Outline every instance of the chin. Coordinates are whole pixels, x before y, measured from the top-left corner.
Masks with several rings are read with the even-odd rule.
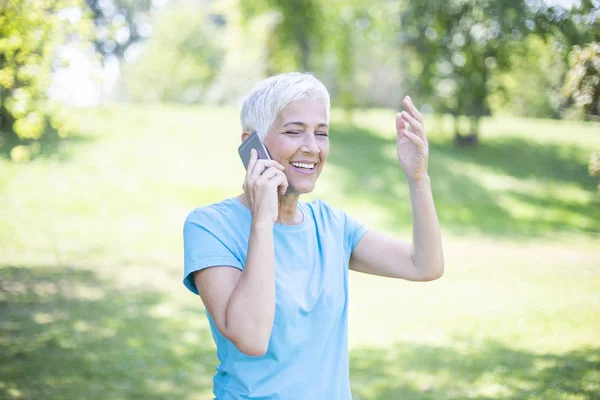
[[[294,185],[290,185],[290,186],[286,192],[286,194],[294,194],[298,195],[311,193],[314,189],[316,184],[312,184]]]

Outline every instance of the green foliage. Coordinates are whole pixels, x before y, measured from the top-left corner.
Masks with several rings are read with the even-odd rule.
[[[222,64],[225,55],[223,42],[221,39],[224,34],[223,24],[218,14],[212,13],[211,7],[207,5],[181,2],[173,4],[157,16],[153,35],[138,60],[125,70],[125,84],[131,98],[135,100],[146,101],[196,102],[202,100]]]
[[[399,56],[394,38],[397,31],[398,2],[372,2],[361,0],[331,0],[326,2],[321,1],[321,17],[325,24],[319,22],[321,35],[318,48],[320,52],[313,57],[312,68],[320,74],[332,94],[332,103],[348,111],[357,107],[371,106],[374,97],[379,101],[377,105],[397,106],[399,102],[395,102],[391,99],[398,96],[388,96],[387,87],[377,87],[385,81],[393,80],[395,89],[400,87],[400,81],[394,80],[398,74],[385,69],[384,64],[393,65],[396,72],[402,68],[398,64]]]
[[[91,10],[96,28],[94,43],[98,52],[104,56],[113,55],[122,58],[130,45],[139,41],[149,36],[151,32],[150,17],[150,12],[152,5],[152,0],[85,0]]]
[[[70,35],[77,35],[80,44],[84,44],[91,31],[91,24],[85,13],[85,8],[80,0],[8,0],[0,3],[0,140],[8,140],[9,136],[16,135],[20,140],[38,140],[47,129],[49,124],[62,136],[69,134],[57,105],[48,104],[47,91],[50,83],[53,64],[60,63],[56,53],[59,47],[67,42]],[[25,159],[27,151],[20,148],[13,153],[16,159]]]
[[[380,33],[390,26],[384,22],[391,15],[395,22],[395,16],[387,12],[389,8],[395,8],[398,4],[386,3],[374,3],[361,0],[344,1],[338,0],[325,1],[319,0],[261,0],[241,0],[240,5],[246,22],[251,21],[260,16],[275,15],[269,27],[270,34],[265,44],[266,61],[265,76],[292,70],[312,71],[326,83],[331,92],[333,104],[341,106],[347,110],[368,104],[369,100],[360,99],[359,93],[373,91],[368,79],[360,78],[360,75],[368,75],[374,71],[358,71],[357,66],[371,62],[377,64],[370,58],[382,46],[373,46],[378,39],[372,41],[368,35],[379,38],[384,35]],[[385,96],[380,105],[389,100]],[[385,50],[394,49],[393,44]]]
[[[271,36],[272,26],[276,18],[273,14],[265,14],[248,21],[245,20],[237,0],[221,0],[215,4],[213,11],[225,24],[223,34],[219,39],[224,51],[224,58],[219,67],[216,75],[203,98],[203,102],[207,104],[233,105],[238,106],[240,99],[244,98],[257,83],[266,77],[268,62],[265,49],[265,45]]]
[[[560,42],[563,46],[562,53],[566,60],[572,47],[576,45],[580,46],[586,43],[600,40],[600,19],[597,17],[600,12],[600,3],[596,0],[582,0],[578,2],[568,11],[558,7],[541,7],[536,15],[536,32],[549,39],[556,40]]]
[[[582,110],[583,114],[586,119],[600,119],[600,42],[594,42],[581,47],[575,46],[571,52],[569,58],[569,70],[567,74],[563,89],[565,96],[573,102],[575,107]]]
[[[427,0],[418,2],[407,2],[402,18],[403,43],[411,49],[419,63],[418,80],[417,85],[420,90],[438,98],[437,106],[444,111],[449,111],[456,115],[466,115],[476,119],[490,113],[488,101],[490,93],[489,81],[494,70],[504,70],[508,68],[513,44],[519,42],[530,30],[526,24],[532,13],[523,0],[490,0],[474,2],[455,0]]]
[[[244,15],[249,19],[268,12],[275,12],[277,17],[271,28],[272,32],[266,44],[268,56],[267,75],[271,75],[289,69],[301,69],[307,71],[311,69],[314,56],[318,56],[322,51],[323,30],[322,25],[322,4],[317,0],[240,0],[240,6]]]
[[[477,119],[490,113],[490,100],[500,105],[502,96],[513,103],[511,108],[529,116],[557,116],[560,101],[559,92],[564,73],[562,63],[558,56],[567,54],[566,50],[585,39],[598,35],[596,14],[599,9],[587,0],[570,12],[562,7],[549,7],[539,2],[516,0],[490,0],[471,2],[456,0],[450,1],[429,0],[418,2],[408,2],[402,19],[404,38],[403,42],[409,46],[418,62],[418,69],[413,71],[416,77],[415,87],[438,100],[436,106],[457,116],[464,115]],[[533,34],[544,38],[546,43],[526,39]],[[473,134],[478,132],[476,123]],[[543,71],[536,73],[536,67]]]
[[[563,79],[568,67],[554,41],[546,41],[538,35],[530,35],[522,41],[520,46],[512,46],[513,51],[509,56],[511,69],[493,72],[490,82],[490,108],[495,112],[526,117],[543,118],[558,118],[561,104],[563,100],[562,91]]]

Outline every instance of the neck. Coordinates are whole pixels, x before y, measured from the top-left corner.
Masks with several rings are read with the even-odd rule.
[[[276,223],[287,225],[296,225],[302,223],[303,219],[303,216],[301,212],[297,207],[299,196],[298,194],[288,194],[284,195],[279,195],[278,200],[279,208]],[[245,193],[243,193],[237,197],[246,207],[250,208],[250,206]]]
[[[301,223],[303,218],[301,213],[297,207],[299,195],[295,194],[288,194],[284,195],[279,195],[279,213],[278,218],[276,222],[281,224],[288,225],[295,225]]]

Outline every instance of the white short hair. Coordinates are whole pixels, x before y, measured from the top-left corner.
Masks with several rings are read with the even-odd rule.
[[[307,97],[323,99],[326,107],[327,123],[329,123],[330,97],[327,90],[321,81],[309,73],[302,73],[294,72],[275,75],[260,82],[243,101],[240,116],[242,129],[249,132],[256,131],[259,137],[263,140],[272,124],[280,112],[289,104]]]

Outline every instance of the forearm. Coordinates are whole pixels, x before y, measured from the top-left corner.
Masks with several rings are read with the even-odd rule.
[[[230,335],[238,339],[235,344],[242,352],[259,353],[266,351],[268,344],[274,320],[275,306],[275,264],[273,234],[273,223],[253,223],[249,239],[248,251],[244,270],[228,302],[226,314],[226,328]]]
[[[434,204],[431,188],[430,176],[426,176],[417,181],[409,181],[410,190],[413,215],[413,261],[420,274],[427,279],[435,279],[441,276],[444,270],[444,263],[440,227]]]

